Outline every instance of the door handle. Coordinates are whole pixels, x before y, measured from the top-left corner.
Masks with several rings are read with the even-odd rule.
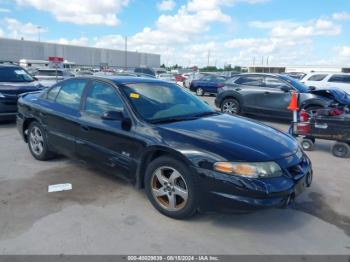
[[[82,131],[87,132],[90,130],[90,127],[85,125],[81,125],[80,127]]]
[[[270,94],[270,92],[269,91],[265,91],[264,94]]]

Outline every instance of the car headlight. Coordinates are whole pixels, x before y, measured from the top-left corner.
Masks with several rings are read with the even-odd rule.
[[[5,98],[5,97],[1,92],[0,94],[0,98]]]
[[[214,170],[223,173],[235,175],[250,178],[265,178],[278,177],[283,175],[282,170],[278,164],[274,162],[246,162],[248,163],[240,162],[216,162],[214,165]]]

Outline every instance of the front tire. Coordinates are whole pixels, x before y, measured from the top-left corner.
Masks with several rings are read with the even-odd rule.
[[[240,114],[241,110],[240,104],[239,103],[236,99],[232,98],[228,98],[223,101],[221,105],[221,112],[231,114]]]
[[[198,191],[195,186],[193,175],[189,171],[188,167],[180,161],[169,157],[160,157],[151,162],[146,171],[145,180],[145,189],[147,196],[154,207],[161,213],[169,217],[177,219],[182,219],[190,217],[195,213],[198,208]]]
[[[46,135],[44,128],[38,122],[34,121],[30,125],[28,129],[28,143],[29,149],[33,157],[38,160],[43,161],[47,160],[54,157],[54,155],[50,150],[49,152],[48,145]]]

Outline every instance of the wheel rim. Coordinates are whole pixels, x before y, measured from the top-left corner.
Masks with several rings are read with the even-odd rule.
[[[336,146],[335,149],[335,154],[338,156],[342,156],[346,154],[346,150],[344,146]]]
[[[199,96],[202,96],[203,94],[203,89],[199,88],[196,90],[196,94]]]
[[[311,146],[310,145],[308,142],[303,142],[303,144],[302,145],[305,150],[310,149]]]
[[[37,127],[36,126],[31,129],[31,130],[29,138],[30,144],[32,150],[35,155],[40,155],[43,151],[44,145],[44,141],[43,136],[41,130]]]
[[[236,102],[230,101],[229,102],[225,102],[223,105],[223,111],[224,113],[237,114],[239,109],[238,104]]]
[[[153,174],[152,173],[151,186],[152,194],[154,198],[161,207],[169,211],[178,211],[184,208],[188,200],[188,188],[185,180],[183,176],[175,169],[171,167],[163,166],[155,170]]]

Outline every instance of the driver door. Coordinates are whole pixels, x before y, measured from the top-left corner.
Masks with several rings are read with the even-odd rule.
[[[130,130],[126,130],[122,126],[122,122],[114,120],[102,120],[102,114],[108,111],[121,111],[127,116],[122,99],[114,86],[105,82],[94,80],[90,84],[84,97],[81,115],[79,122],[80,127],[76,142],[78,156],[88,162],[96,162],[100,167],[111,170],[116,174],[121,175],[127,178],[131,176],[130,172],[133,165],[134,158],[137,151],[137,145]]]
[[[261,97],[260,102],[260,107],[264,108],[264,112],[270,115],[278,117],[283,117],[283,118],[291,116],[291,112],[287,109],[289,105],[291,98],[291,92],[294,88],[287,83],[275,77],[269,76],[264,78],[264,92]]]

